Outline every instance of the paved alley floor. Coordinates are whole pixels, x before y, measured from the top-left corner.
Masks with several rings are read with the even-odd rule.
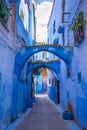
[[[47,97],[48,96],[39,96],[41,95],[37,96],[37,101],[32,109],[23,119],[23,120],[16,125],[14,130],[71,130],[68,126],[65,120],[63,120],[61,115],[58,111],[55,106]],[[75,130],[74,127],[73,130]]]

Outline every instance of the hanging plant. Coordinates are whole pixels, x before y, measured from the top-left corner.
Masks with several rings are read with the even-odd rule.
[[[8,17],[8,13],[7,8],[2,4],[4,3],[0,2],[0,15],[1,19],[5,22],[7,22]]]
[[[83,12],[80,12],[76,20],[75,25],[74,27],[73,25],[71,29],[74,31],[76,31],[81,28],[85,29],[86,25],[86,20],[84,20],[83,16]]]
[[[78,43],[82,41],[85,35],[84,30],[86,26],[86,20],[84,20],[83,16],[83,12],[81,11],[78,16],[75,22],[75,25],[71,27],[72,31],[74,31],[75,42],[76,41]]]

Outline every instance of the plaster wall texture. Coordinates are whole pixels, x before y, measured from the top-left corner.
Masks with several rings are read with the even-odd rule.
[[[48,88],[48,95],[51,100],[55,103],[57,104],[57,88],[53,86],[49,87]]]
[[[17,27],[17,36],[21,36],[19,37],[24,38],[26,44],[28,45],[32,45],[34,42],[33,36],[33,32],[34,28],[33,29],[34,19],[34,14],[32,1],[30,0],[28,4],[29,4],[29,10],[28,7],[27,3],[24,3],[23,0],[19,1],[21,0],[18,0],[17,5],[16,17]],[[24,17],[24,20],[21,19],[20,14],[20,10],[22,9]],[[28,33],[27,35],[26,30],[27,28]]]
[[[28,6],[26,1],[26,4],[24,0],[21,0],[20,5],[19,15],[20,13],[21,15],[21,9],[23,12],[23,18],[24,16],[23,22],[25,29],[29,30],[28,29]]]
[[[58,66],[59,70],[55,71],[54,70],[56,69],[49,69],[47,70],[48,80],[48,86],[51,86],[52,84],[52,79],[53,79],[57,78],[58,80],[58,75],[60,72],[60,66],[59,68]],[[50,83],[49,85],[49,78],[51,82]],[[55,67],[54,66],[54,68],[55,68]],[[56,74],[56,72],[57,72],[57,73]],[[55,86],[55,85],[54,84],[54,86]],[[56,67],[56,68],[57,68],[57,67]]]
[[[41,88],[41,92],[42,92],[42,71],[38,77],[38,75],[36,75],[34,80],[36,85],[38,83],[38,85],[35,86],[37,92],[39,88],[40,85],[40,88]],[[42,52],[39,52],[39,53],[34,54],[34,62],[40,61],[39,60],[42,61],[43,60],[43,55],[42,55]],[[38,92],[37,93],[38,93]]]
[[[17,51],[18,51],[16,55],[15,60],[14,70],[15,76],[16,76],[18,77],[14,78],[14,81],[12,93],[12,118],[15,119],[16,119],[16,118],[20,113],[25,111],[28,106],[30,106],[31,95],[32,83],[32,77],[30,73],[29,76],[29,77],[26,77],[26,75],[27,61],[29,59],[27,59],[25,64],[22,68],[22,70],[20,70],[20,66],[21,62],[20,58],[18,58],[18,55],[23,55],[21,54],[25,52],[25,49],[21,49],[22,44],[24,44],[24,42],[28,45],[32,45],[32,16],[33,18],[32,13],[33,13],[32,10],[32,1],[28,2],[30,3],[29,6],[29,11],[28,9],[28,5],[23,2],[22,0],[18,0],[16,8],[16,30],[17,28],[16,32],[17,38],[16,37],[17,47]],[[25,14],[26,11],[28,11],[26,15],[28,16],[25,17],[24,15],[24,20],[23,22],[21,18],[20,17],[20,10],[21,8],[24,14]],[[19,68],[17,68],[16,64],[16,60],[17,60],[19,64]],[[26,33],[26,27],[28,30],[28,36]],[[27,80],[30,80],[26,82],[26,79],[27,78],[29,78]],[[25,24],[25,22],[27,18],[27,22]],[[15,72],[16,70],[16,74]],[[20,75],[17,75],[18,74]]]
[[[0,114],[1,112],[0,117],[0,123],[1,127],[3,123],[3,125],[7,125],[8,122],[10,118],[11,114],[11,102],[12,88],[13,72],[12,59],[13,61],[12,53],[10,49],[2,45],[0,45],[0,65],[1,79],[0,94]]]
[[[11,13],[13,13],[13,17],[9,16],[6,27],[4,26],[3,25],[1,21],[0,24],[0,67],[1,79],[0,83],[1,81],[0,88],[0,129],[4,130],[4,129],[9,122],[9,121],[11,117],[11,100],[12,92],[13,78],[14,64],[15,48],[14,49],[15,43],[15,36],[14,34],[15,28],[14,26],[13,28],[14,22],[12,26],[12,23],[11,23],[15,16],[12,8]]]
[[[67,41],[69,41],[68,43],[73,46],[73,53],[72,62],[70,68],[71,74],[71,78],[67,78],[66,73],[67,73],[66,66],[62,61],[61,65],[61,69],[62,81],[61,81],[63,88],[65,85],[64,99],[62,98],[63,102],[66,99],[64,107],[66,109],[71,109],[75,117],[79,123],[82,127],[87,129],[87,113],[86,109],[87,109],[86,103],[87,99],[87,89],[86,91],[87,84],[87,80],[86,76],[87,70],[87,59],[86,61],[87,53],[86,54],[87,47],[87,43],[86,45],[87,39],[87,25],[86,23],[85,33],[85,37],[84,39],[79,46],[80,47],[75,47],[74,44],[74,38],[73,31],[69,29],[69,34],[67,37],[67,28],[65,31],[65,43],[67,46]],[[87,2],[86,0],[82,1],[82,3],[80,0],[76,1],[73,1],[71,0],[69,4],[68,0],[66,3],[66,10],[67,8],[70,13],[71,11],[71,14],[65,17],[65,21],[70,20],[70,23],[74,23],[74,21],[78,15],[80,11],[83,11],[84,13],[84,18],[86,21],[87,17],[87,12],[86,8]],[[79,83],[78,78],[78,74],[81,73],[81,80]],[[67,11],[68,10],[64,11],[67,12]],[[79,3],[81,2],[81,4]],[[61,88],[62,90],[62,87]]]
[[[56,0],[54,5],[52,13],[50,17],[50,19],[48,25],[48,42],[49,44],[53,44],[53,41],[57,38],[59,38],[59,43],[57,44],[61,44],[62,42],[62,35],[58,33],[58,28],[61,23],[61,19],[62,7],[62,1],[60,0],[56,1],[58,0]],[[50,54],[48,53],[49,60],[50,59],[56,59],[59,57],[54,56],[56,55]],[[53,33],[54,28],[55,28],[55,33]],[[54,21],[55,23],[55,27],[52,26],[54,26]]]
[[[65,63],[61,59],[61,66],[60,80],[60,84],[61,106],[62,106],[64,110],[69,110],[73,112],[74,116],[77,121],[81,126],[83,128],[87,129],[87,107],[86,103],[87,99],[87,88],[86,90],[87,84],[87,80],[86,76],[87,70],[87,59],[86,61],[87,53],[87,33],[87,25],[86,23],[85,33],[85,37],[84,39],[79,46],[80,47],[75,47],[74,44],[74,35],[72,30],[66,25],[65,28],[65,34],[64,32],[65,38],[65,45],[72,45],[73,47],[73,52],[72,61],[70,65],[68,66],[70,69],[71,76],[69,79],[67,76],[67,67]],[[66,0],[65,8],[65,12],[70,12],[70,14],[65,15],[65,21],[67,21],[71,24],[73,24],[80,11],[83,11],[84,13],[84,19],[87,20],[87,10],[86,8],[87,2],[86,0],[82,1],[78,0],[77,1],[69,0],[71,1]],[[78,76],[79,72],[81,75],[81,81],[79,82]],[[53,21],[55,18],[55,16],[53,16],[51,21]],[[55,9],[57,10],[53,9],[57,12],[58,9],[57,8]],[[61,14],[61,11],[58,12]],[[49,37],[51,36],[49,35],[48,35]],[[53,7],[55,8],[55,6]],[[59,17],[58,19],[60,19]],[[57,0],[56,1],[57,3]],[[56,16],[56,13],[55,14]],[[52,42],[52,39],[51,40]]]
[[[53,10],[51,15],[50,22],[48,23],[48,35],[49,37],[48,38],[49,38],[49,43],[52,44],[55,38],[59,38],[59,41],[61,39],[61,34],[58,34],[58,27],[59,27],[59,25],[61,24],[61,13],[62,13],[62,1],[60,0],[59,1],[56,0],[53,8]],[[55,26],[54,26],[54,22],[55,22]],[[61,40],[59,44],[61,44]],[[55,28],[55,31],[54,31],[54,28]],[[57,11],[56,11],[57,10]],[[54,27],[53,26],[54,26]],[[53,33],[54,32],[54,33]]]
[[[58,79],[58,75],[56,75],[56,73],[52,70],[47,70],[47,76],[48,74],[47,81],[47,93],[49,97],[53,102],[57,103],[57,87],[55,85],[55,79]]]
[[[22,80],[20,82],[14,74],[14,70],[15,66],[14,65],[16,52],[18,49],[17,47],[19,46],[20,48],[19,44],[23,45],[20,39],[18,41],[18,35],[24,38],[25,42],[28,44],[30,44],[28,37],[26,36],[26,32],[23,24],[19,16],[19,10],[20,0],[18,0],[18,3],[11,8],[10,13],[13,15],[9,15],[8,20],[6,25],[3,25],[1,21],[0,22],[0,76],[1,74],[0,81],[0,129],[3,130],[5,129],[8,124],[9,124],[13,117],[14,120],[20,112],[23,110],[25,110],[27,104],[27,100],[31,99],[28,96],[28,92],[30,95],[31,90],[26,86],[26,82],[24,82],[26,77],[24,73],[27,73],[25,72],[26,68],[26,64],[21,75]],[[15,31],[18,34],[16,35],[15,36]],[[19,25],[19,26],[16,25],[20,24]],[[32,19],[31,17],[30,19]],[[31,29],[30,27],[29,29]],[[28,85],[30,85],[29,83]]]
[[[28,107],[32,107],[33,106],[32,101],[32,93],[31,95],[32,89],[32,75],[33,77],[32,72],[31,72],[29,73],[27,79],[28,77],[27,88],[27,105]]]
[[[62,10],[62,1],[60,0],[56,1],[58,0],[55,0],[52,12],[50,18],[48,25],[48,42],[49,44],[53,44],[53,42],[57,37],[59,39],[59,43],[57,44],[62,44],[62,35],[58,33],[58,28],[61,23],[62,17],[61,18]],[[49,76],[48,81],[48,85],[49,87],[50,85],[50,89],[48,86],[48,90],[49,88],[48,93],[48,94],[52,101],[53,99],[54,101],[54,96],[52,92],[51,93],[52,89],[53,89],[54,92],[56,89],[57,88],[52,88],[51,89],[52,85],[52,80],[56,81],[55,80],[55,78],[58,79],[59,78],[58,75],[55,74],[55,72],[47,70],[48,78]],[[59,57],[54,55],[50,53],[49,54],[48,52],[47,57],[49,57],[49,60],[59,59]],[[55,96],[55,103],[57,99],[57,96]],[[50,83],[49,85],[49,80],[49,78],[51,82]],[[55,87],[55,83],[54,82],[54,87]],[[55,26],[54,24],[55,22]],[[54,30],[55,28],[55,32]]]

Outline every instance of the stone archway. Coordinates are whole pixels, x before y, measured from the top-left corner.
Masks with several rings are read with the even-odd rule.
[[[51,61],[37,62],[31,63],[33,62],[27,62],[29,63],[27,69],[27,76],[28,74],[28,73],[35,69],[40,68],[38,67],[42,68],[40,67],[45,68],[47,68],[52,70],[56,73],[57,77],[60,72],[60,61],[58,60],[53,60]]]
[[[53,60],[51,61],[47,61],[43,62],[39,61],[40,62],[28,62],[27,71],[27,77],[28,75],[28,74],[34,70],[37,70],[39,68],[47,68],[50,72],[52,70],[56,75],[55,76],[53,80],[52,78],[52,84],[49,85],[53,85],[54,80],[55,82],[55,78],[56,76],[57,80],[59,79],[60,67],[60,61],[58,60]],[[57,101],[57,86],[55,87],[48,87],[48,88],[47,90],[47,86],[50,86],[46,83],[48,82],[45,82],[46,84],[45,83],[46,87],[45,85],[46,91],[49,95],[49,97],[51,93],[52,95],[50,96],[55,95],[56,95],[55,98],[56,96],[55,100]],[[43,88],[44,85],[43,81],[42,83],[43,85],[36,85],[36,87],[32,87],[32,88],[36,88],[35,90],[38,90],[37,88],[38,88],[39,87],[39,91],[44,92],[44,86]],[[52,92],[53,89],[53,94]],[[35,89],[31,89],[33,90]],[[48,90],[50,91],[47,91]]]
[[[22,55],[21,52],[18,52],[15,58],[15,66],[14,71],[15,75],[19,77],[22,69],[23,69],[24,66],[27,61],[30,57],[36,53],[43,51],[50,52],[55,55],[59,57],[63,60],[64,60],[65,63],[69,65],[71,63],[72,59],[72,47],[68,46],[67,48],[67,46],[55,45],[49,44],[51,45],[47,44],[49,45],[45,44],[47,45],[39,45],[35,46],[37,45],[31,46],[27,46],[25,47],[26,49],[24,53]]]

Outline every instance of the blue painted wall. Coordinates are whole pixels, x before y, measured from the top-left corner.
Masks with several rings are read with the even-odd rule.
[[[21,37],[21,39],[24,38],[26,44],[29,44],[27,45],[31,44],[32,40],[31,42],[32,37],[28,37],[26,33],[26,30],[24,26],[23,22],[20,17],[19,11],[20,7],[19,9],[20,5],[20,0],[18,0],[16,10],[16,24],[17,32],[17,36]],[[31,32],[29,32],[33,29],[29,27],[28,31],[29,29],[28,34],[29,35],[31,35]],[[21,42],[21,40],[19,44],[23,44]],[[31,17],[30,18],[31,20]],[[30,40],[30,38],[31,38],[31,39]]]
[[[43,93],[43,88],[42,84],[38,84],[37,86],[36,84],[36,93],[40,93],[39,94]]]
[[[84,128],[86,129],[87,127],[87,97],[82,97],[84,98],[80,97],[77,97],[76,100],[76,108],[77,114],[76,112],[77,118],[78,120],[80,125]]]
[[[48,94],[49,98],[55,103],[57,104],[57,88],[53,86],[49,86],[51,87],[48,86]]]
[[[72,30],[68,25],[69,25],[73,26],[78,15],[80,11],[83,11],[84,13],[84,18],[86,21],[87,17],[87,8],[86,10],[87,1],[85,0],[83,1],[79,0],[75,1],[71,0],[70,1],[66,0],[65,5],[65,12],[70,12],[70,14],[64,15],[64,20],[68,22],[68,23],[65,24],[64,37],[65,45],[68,45],[73,46],[73,55],[71,65],[68,66],[70,71],[71,76],[69,77],[68,78],[67,71],[68,73],[67,66],[62,59],[61,61],[60,76],[59,81],[60,79],[60,84],[61,106],[64,110],[68,110],[72,111],[73,114],[78,123],[82,126],[80,127],[87,129],[87,113],[86,109],[87,105],[86,106],[87,94],[87,88],[86,90],[87,84],[87,63],[87,59],[86,61],[87,53],[86,54],[87,46],[87,36],[86,34],[87,30],[87,26],[86,24],[85,33],[85,37],[79,45],[78,47],[75,47],[76,40],[75,42],[74,38],[74,34]],[[60,0],[59,1],[55,0],[55,4],[53,10],[52,16],[50,21],[48,29],[52,28],[53,30],[53,25],[54,19],[57,24],[62,23],[61,19],[62,17],[62,11],[61,9],[62,1]],[[59,35],[59,43],[62,44],[63,44],[63,40],[61,36],[61,34],[57,34],[58,32],[57,33],[58,26],[56,26],[56,30],[54,35],[53,32],[54,31],[48,31],[49,43],[51,43],[55,37]],[[81,79],[79,83],[79,80],[79,74],[81,74]]]
[[[21,66],[20,66],[21,64],[20,59],[17,57],[22,56],[19,54],[21,54],[23,50],[20,50],[20,52],[18,52],[15,58],[15,62],[14,69],[15,77],[17,78],[14,78],[12,93],[12,118],[15,119],[16,119],[16,118],[20,113],[25,111],[27,108],[28,107],[32,105],[31,100],[32,79],[32,75],[30,73],[29,76],[30,74],[27,84],[26,81],[26,66],[27,68],[26,63],[23,67],[21,71]],[[17,8],[16,13],[16,22],[17,36],[19,36],[19,37],[24,39],[26,44],[28,45],[32,45],[32,12],[33,14],[32,9],[32,1],[30,1],[30,3],[31,11],[30,9],[28,13],[29,15],[29,23],[28,28],[29,26],[28,37],[26,34],[25,28],[22,20],[21,19],[19,14],[20,0],[18,0],[16,10]],[[15,63],[19,62],[19,64],[20,64],[18,68],[16,66],[17,64]],[[22,45],[21,41],[18,41],[18,44],[21,45]]]

